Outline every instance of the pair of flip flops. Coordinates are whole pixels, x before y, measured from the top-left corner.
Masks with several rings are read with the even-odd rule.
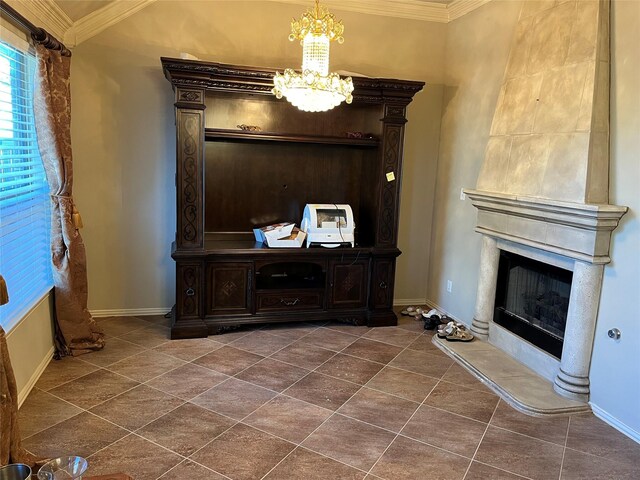
[[[451,321],[446,324],[444,324],[438,327],[437,335],[439,338],[443,338],[449,341],[454,341],[469,342],[473,340],[474,336],[469,332],[464,324],[455,321]]]

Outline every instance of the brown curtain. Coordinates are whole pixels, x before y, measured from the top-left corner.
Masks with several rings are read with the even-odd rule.
[[[21,438],[18,426],[18,406],[17,389],[13,370],[10,362],[5,335],[5,331],[0,326],[0,466],[6,465],[10,463],[24,463],[33,467],[37,460],[21,446]]]
[[[79,230],[82,226],[80,216],[75,207],[72,195],[73,177],[70,126],[70,57],[61,55],[60,51],[49,50],[42,45],[36,45],[37,67],[34,92],[34,112],[39,147],[51,193],[51,214],[52,220],[51,243],[53,268],[56,335],[57,354],[62,355],[77,355],[104,347],[104,335],[86,307],[88,293],[85,249]]]

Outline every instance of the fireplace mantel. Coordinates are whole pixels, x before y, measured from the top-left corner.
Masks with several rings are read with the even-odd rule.
[[[565,202],[543,198],[531,197],[467,189],[465,193],[478,210],[476,231],[489,236],[519,243],[553,253],[594,264],[606,264],[611,261],[609,254],[611,234],[618,225],[621,218],[627,211],[628,207],[605,204],[589,204]]]

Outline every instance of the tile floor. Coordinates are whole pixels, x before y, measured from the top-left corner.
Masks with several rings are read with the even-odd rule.
[[[412,318],[402,317],[399,326],[373,329],[337,324],[305,324],[270,326],[237,331],[205,339],[168,341],[167,320],[161,317],[103,319],[101,323],[109,337],[105,350],[50,363],[19,412],[25,447],[44,458],[76,453],[89,458],[89,474],[125,472],[137,479],[231,479],[236,480],[283,479],[465,479],[616,480],[640,478],[640,446],[591,415],[538,419],[516,412],[431,344],[430,333]]]

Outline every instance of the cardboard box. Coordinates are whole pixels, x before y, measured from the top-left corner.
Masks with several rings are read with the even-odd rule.
[[[277,248],[296,248],[301,247],[306,237],[306,233],[300,230],[291,223],[280,223],[260,228],[254,229],[254,235],[257,242],[265,243],[268,247]]]

